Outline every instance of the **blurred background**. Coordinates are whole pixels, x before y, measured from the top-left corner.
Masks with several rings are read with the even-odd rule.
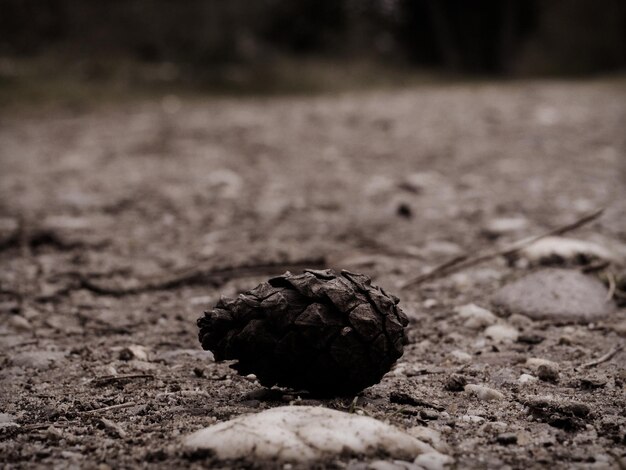
[[[622,71],[626,63],[626,3],[622,0],[391,0],[189,0],[178,2],[167,0],[0,0],[0,99],[5,101],[54,97],[80,98],[81,93],[94,97],[139,89],[142,93],[179,87],[214,92],[305,92],[412,83],[426,79],[466,76],[479,77],[577,76]]]

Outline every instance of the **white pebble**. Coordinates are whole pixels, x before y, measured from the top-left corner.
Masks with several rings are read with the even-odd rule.
[[[518,382],[521,384],[533,383],[537,381],[539,379],[538,378],[532,375],[528,374],[523,374],[519,376]]]
[[[473,384],[469,384],[465,386],[465,391],[476,396],[481,400],[487,401],[496,400],[501,400],[505,398],[504,394],[494,389],[489,388],[484,386]]]
[[[472,361],[472,357],[469,353],[459,350],[455,350],[450,353],[450,355],[455,362],[462,363],[468,363]]]
[[[464,319],[464,326],[473,329],[480,329],[492,325],[497,321],[497,317],[490,311],[471,303],[457,308],[456,310],[459,318]]]
[[[479,424],[484,422],[485,420],[484,418],[476,415],[471,415],[468,414],[461,416],[461,421],[474,424]]]
[[[238,417],[197,431],[184,438],[183,445],[190,449],[196,450],[201,449],[210,451],[220,460],[245,459],[256,463],[259,459],[283,462],[311,462],[345,453],[364,456],[374,456],[383,453],[398,459],[412,459],[421,454],[436,452],[431,446],[395,427],[369,417],[346,413],[321,407],[303,406],[284,406],[249,415]]]
[[[507,343],[516,341],[519,335],[518,330],[514,327],[507,324],[496,324],[489,327],[485,330],[485,335],[489,338],[498,343]]]
[[[438,452],[433,452],[427,453],[418,456],[413,463],[426,470],[443,470],[449,468],[451,468],[454,463],[454,459],[447,455],[442,454]]]
[[[416,438],[431,445],[435,449],[440,452],[449,453],[450,449],[446,442],[442,437],[440,432],[434,429],[424,426],[416,426],[407,430],[407,433]]]

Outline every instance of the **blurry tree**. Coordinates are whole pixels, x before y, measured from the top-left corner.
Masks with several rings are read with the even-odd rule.
[[[171,61],[203,66],[225,63],[263,62],[280,55],[301,55],[386,58],[422,65],[474,72],[584,72],[615,69],[626,65],[626,0],[425,0],[100,0],[0,0],[0,54],[18,56],[56,52],[86,56],[126,55],[144,61]]]

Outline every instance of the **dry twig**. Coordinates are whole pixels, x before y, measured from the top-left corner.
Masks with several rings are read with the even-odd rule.
[[[597,359],[581,365],[581,368],[585,368],[585,369],[594,367],[602,363],[606,362],[610,360],[621,351],[624,349],[624,345],[618,345],[612,350]]]
[[[305,259],[292,262],[267,263],[221,268],[198,266],[190,267],[171,275],[149,280],[134,286],[112,286],[98,283],[83,276],[79,277],[81,287],[100,295],[107,295],[119,297],[150,291],[175,288],[185,285],[210,282],[219,285],[229,280],[238,278],[262,275],[277,274],[292,270],[296,271],[308,268],[312,269],[326,267],[326,260],[322,257]]]
[[[556,228],[539,235],[520,240],[497,250],[490,251],[473,256],[469,254],[460,255],[437,266],[426,273],[422,274],[411,279],[401,285],[400,288],[403,289],[417,285],[430,280],[448,275],[500,256],[510,256],[541,239],[551,236],[560,235],[578,228],[595,220],[603,214],[605,208],[602,208],[584,216],[573,222]]]
[[[128,402],[126,403],[118,404],[92,410],[86,411],[85,410],[84,414],[92,414],[125,408],[134,406],[137,404],[134,402]]]

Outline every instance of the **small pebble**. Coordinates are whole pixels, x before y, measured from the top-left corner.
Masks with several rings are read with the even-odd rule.
[[[537,376],[540,380],[548,382],[557,382],[559,378],[559,373],[558,368],[554,367],[550,365],[543,364],[538,367],[537,372]]]
[[[527,227],[528,223],[527,219],[520,217],[503,217],[489,220],[483,228],[483,234],[489,238],[496,238],[503,235],[517,232]]]
[[[447,390],[453,392],[459,392],[463,391],[468,382],[464,376],[457,374],[452,374],[447,380],[444,387]]]
[[[144,346],[138,345],[129,345],[121,350],[119,354],[119,359],[121,360],[128,361],[134,359],[141,361],[148,361],[148,354],[147,350]]]
[[[414,461],[414,464],[425,470],[442,470],[449,467],[454,463],[454,459],[447,455],[437,452],[430,452],[418,456]]]
[[[419,416],[424,420],[437,420],[439,417],[439,413],[433,410],[425,409],[421,410],[420,409]]]
[[[454,361],[460,363],[468,363],[472,361],[472,356],[466,352],[459,350],[455,350],[450,353],[450,354]]]
[[[8,322],[11,327],[15,330],[21,332],[27,332],[32,330],[32,325],[27,319],[20,315],[11,315]]]
[[[490,311],[472,303],[457,308],[456,310],[459,318],[464,319],[464,326],[473,329],[480,329],[492,325],[497,322],[497,317]]]
[[[468,423],[477,424],[482,423],[486,420],[484,418],[476,415],[471,415],[467,414],[462,416],[461,417],[461,421],[468,422]]]
[[[529,374],[523,374],[519,377],[518,381],[520,384],[524,384],[536,382],[538,380],[537,377],[534,376]]]
[[[502,393],[494,389],[487,387],[479,385],[473,384],[469,384],[465,386],[465,391],[476,396],[481,400],[487,401],[498,400],[502,400],[506,397]]]
[[[440,432],[436,430],[429,427],[423,426],[416,426],[407,430],[407,433],[416,438],[431,445],[434,449],[440,452],[445,453],[449,453],[450,449],[448,445],[442,437]]]
[[[574,270],[562,269],[544,269],[530,274],[501,288],[494,296],[492,300],[494,306],[506,312],[515,313],[521,313],[534,320],[546,320],[554,322],[586,323],[603,319],[615,310],[614,302],[606,302],[608,290],[598,279]]]
[[[488,327],[485,331],[485,335],[489,338],[498,343],[504,343],[515,342],[518,338],[519,334],[518,330],[514,327],[506,324],[496,324]]]

